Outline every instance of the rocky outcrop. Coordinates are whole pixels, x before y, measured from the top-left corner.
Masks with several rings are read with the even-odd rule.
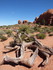
[[[22,20],[24,21],[18,20],[18,24],[27,24],[28,22],[28,20]]]
[[[29,23],[28,22],[28,20],[23,20],[23,24]]]
[[[39,16],[39,18],[36,18],[34,22],[37,23],[38,23],[46,25],[53,25],[53,9],[50,9],[48,10]]]
[[[18,24],[22,24],[22,21],[20,20],[18,20]]]
[[[37,16],[33,22],[35,24],[38,19],[38,18]]]

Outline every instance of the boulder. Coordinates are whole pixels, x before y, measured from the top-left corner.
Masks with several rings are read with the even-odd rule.
[[[28,20],[23,20],[23,24],[29,23],[28,22]]]
[[[20,20],[18,20],[18,24],[22,24],[22,21]]]

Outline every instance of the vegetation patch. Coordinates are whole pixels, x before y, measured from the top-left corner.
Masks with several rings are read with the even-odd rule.
[[[28,34],[28,33],[32,33],[33,31],[33,30],[29,25],[21,24],[23,25],[19,25],[19,32],[23,33],[21,32],[25,33],[24,32]]]
[[[36,34],[36,37],[39,39],[43,39],[47,36],[43,33],[38,33],[40,34]]]
[[[12,30],[5,30],[5,31],[9,38],[12,34]]]
[[[5,31],[1,30],[0,31],[0,35],[4,35],[5,33]]]
[[[6,39],[8,38],[2,35],[0,35],[1,42],[2,41],[8,40]]]

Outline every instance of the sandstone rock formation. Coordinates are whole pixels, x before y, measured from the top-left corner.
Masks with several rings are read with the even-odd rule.
[[[24,20],[23,23],[24,24],[28,23],[28,20]]]
[[[18,24],[27,24],[28,22],[28,20],[22,20],[24,21],[18,20]]]
[[[35,21],[33,21],[34,25],[38,19],[38,16],[37,18],[36,16]]]
[[[20,20],[18,20],[18,24],[22,24],[22,21]]]
[[[48,10],[39,16],[39,18],[36,18],[34,22],[47,25],[53,25],[53,9],[50,9]]]

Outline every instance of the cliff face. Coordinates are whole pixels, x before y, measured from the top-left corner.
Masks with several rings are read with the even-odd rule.
[[[39,16],[39,18],[35,19],[35,22],[38,23],[48,25],[53,25],[53,9],[50,9],[48,10]]]

